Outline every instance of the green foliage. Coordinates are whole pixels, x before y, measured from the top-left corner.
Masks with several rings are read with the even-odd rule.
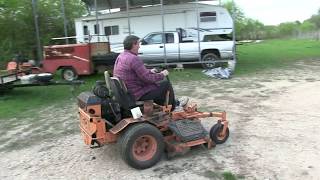
[[[264,26],[262,23],[256,20],[249,18],[245,17],[245,15],[242,10],[238,7],[236,3],[234,3],[231,1],[226,1],[223,6],[228,10],[230,14],[233,14],[234,12],[236,31],[236,35],[238,40],[245,39],[259,39],[263,36],[263,32]]]
[[[305,32],[309,32],[315,30],[316,30],[316,24],[312,23],[309,21],[304,21],[300,26],[300,31]]]
[[[262,23],[256,20],[246,17],[242,10],[238,7],[236,3],[233,4],[233,2],[229,0],[225,0],[224,7],[232,14],[234,10],[235,15],[236,35],[237,40],[252,39],[252,40],[259,39],[287,38],[290,38],[296,36],[300,33],[308,32],[318,30],[320,30],[320,8],[317,14],[313,15],[310,19],[307,20],[302,23],[298,21],[292,22],[284,22],[277,26],[266,26]]]
[[[288,22],[286,23],[281,23],[278,28],[279,28],[279,33],[281,37],[285,37],[290,36],[297,33],[298,27],[299,29],[299,24],[294,22]]]
[[[32,5],[31,0],[0,0],[0,51],[0,65],[12,58],[15,53],[20,52],[32,59],[36,58],[36,38]],[[64,37],[63,22],[63,18],[61,8],[61,0],[38,0],[37,6],[38,18],[41,40],[41,45],[48,45],[52,37]],[[80,0],[64,0],[66,16],[68,24],[68,35],[74,35],[74,18],[79,17],[85,12],[85,8]]]
[[[316,28],[320,29],[320,14],[316,14],[318,15],[313,15],[308,21],[311,23],[315,24]]]
[[[232,1],[228,1],[224,3],[223,6],[228,10],[230,14],[233,14],[234,12],[235,21],[240,23],[244,21],[245,17],[244,13],[243,12],[240,8],[240,7],[237,6],[237,4],[233,4],[233,2]]]
[[[223,176],[225,180],[237,180],[237,177],[233,174],[230,172],[225,172],[221,175]]]

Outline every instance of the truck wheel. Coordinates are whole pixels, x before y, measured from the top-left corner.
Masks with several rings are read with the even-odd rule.
[[[145,169],[150,167],[154,165],[159,162],[163,154],[164,150],[164,142],[163,137],[160,131],[155,127],[149,124],[145,123],[140,123],[131,126],[127,129],[118,142],[120,148],[120,152],[123,159],[127,164],[134,168],[139,169]]]
[[[78,78],[78,74],[76,72],[73,68],[64,68],[62,71],[62,78],[66,80],[67,81],[72,81],[77,79]]]
[[[227,127],[225,135],[223,135],[221,134],[223,130],[224,126],[223,124],[218,124],[218,123],[214,125],[210,130],[210,137],[212,140],[213,141],[217,144],[222,144],[228,139],[229,135],[229,128]]]
[[[218,60],[218,58],[216,54],[212,53],[208,53],[204,55],[203,54],[202,60],[201,58],[202,62],[209,61],[213,61]],[[216,63],[214,63],[210,62],[212,63],[202,63],[203,68],[206,69],[211,69],[215,67],[216,65]]]

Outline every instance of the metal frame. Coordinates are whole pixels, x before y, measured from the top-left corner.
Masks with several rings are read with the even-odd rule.
[[[96,11],[95,11],[96,25],[97,34],[98,42],[100,42],[100,35],[99,37],[100,33],[100,27],[98,19],[97,3],[97,0],[95,0],[94,3]]]
[[[164,57],[164,62],[162,63],[157,64],[157,65],[161,65],[186,64],[199,64],[203,63],[201,60],[201,48],[200,37],[200,33],[198,30],[198,48],[199,58],[198,62],[186,62],[168,63],[167,60],[166,40],[165,33],[165,28],[164,17],[165,13],[164,6],[164,1],[166,0],[160,0],[160,8],[162,19],[162,33]],[[97,37],[98,42],[100,42],[100,26],[98,16],[98,5],[97,0],[94,0],[95,15],[96,19]],[[129,0],[125,0],[127,14],[128,28],[128,34],[130,35],[132,34],[131,30],[130,19],[130,6],[131,0],[129,3]],[[199,29],[200,24],[199,15],[198,17],[199,11],[199,6],[198,8],[199,0],[195,0],[193,1],[187,1],[190,2],[194,2],[195,4],[195,9],[197,14],[196,19],[197,17],[197,28]],[[236,33],[235,35],[235,11],[234,6],[232,11],[233,27],[233,36],[232,38],[235,45],[236,38],[235,40]],[[206,63],[228,62],[228,60],[216,60],[214,61],[206,61]],[[35,12],[35,7],[34,7],[35,21],[36,30],[38,39],[39,39],[37,24],[36,20],[37,16]],[[233,55],[234,53],[233,60],[235,64],[236,62],[236,48],[234,45],[233,50]],[[108,6],[111,8],[116,8],[112,6],[114,4],[109,1],[108,2]],[[34,6],[35,5],[36,0],[32,0]],[[219,1],[219,5],[221,6],[221,0],[217,0]],[[66,32],[66,21],[65,23],[65,34]],[[68,39],[66,39],[66,43],[68,43]],[[39,44],[37,48],[41,48]],[[100,4],[103,1],[99,0]],[[234,0],[232,0],[233,5],[234,4]],[[63,15],[64,13],[64,6],[63,8]],[[38,40],[37,39],[37,43],[39,41],[40,44],[40,40]],[[63,0],[60,1],[63,3]],[[38,52],[38,56],[40,56],[39,54]],[[151,2],[154,3],[154,1]]]
[[[182,61],[180,62],[171,63],[167,63],[164,65],[168,66],[180,64],[190,65],[191,64],[201,64],[205,63],[201,61],[195,62],[197,61],[190,62],[186,61]],[[227,60],[223,60],[207,61],[204,62],[208,63],[226,63],[230,61],[230,60],[225,59]],[[151,64],[146,64],[147,67],[155,67],[160,66],[165,64],[163,63],[153,63]]]
[[[42,61],[43,58],[42,54],[42,50],[40,41],[40,37],[39,28],[38,22],[37,5],[37,0],[32,0],[32,7],[34,19],[35,29],[36,36],[37,50],[37,57],[39,62]]]
[[[68,37],[67,26],[67,20],[65,15],[65,11],[64,0],[61,0],[61,8],[62,14],[64,21],[64,29],[65,37]],[[69,44],[69,38],[66,38],[65,40],[66,44]]]

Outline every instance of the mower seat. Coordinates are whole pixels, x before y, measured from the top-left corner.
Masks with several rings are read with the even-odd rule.
[[[131,95],[126,86],[124,82],[120,79],[116,77],[110,77],[110,74],[106,70],[104,74],[105,75],[105,79],[107,88],[111,91],[109,91],[109,96],[111,97],[120,104],[121,108],[126,109],[124,110],[129,110],[135,107],[142,106],[143,106],[144,102],[142,101],[135,101],[135,98]]]
[[[122,80],[116,77],[111,77],[111,89],[115,98],[116,101],[118,101],[121,107],[127,110],[129,110],[135,107],[143,105],[143,101],[135,101],[135,98],[131,95],[126,86]]]

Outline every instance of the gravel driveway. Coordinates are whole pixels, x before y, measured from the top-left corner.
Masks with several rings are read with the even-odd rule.
[[[77,109],[74,99],[64,106],[53,106],[36,113],[34,118],[1,120],[0,155],[0,179],[140,179],[221,179],[222,172],[230,172],[239,178],[252,179],[318,179],[320,175],[320,82],[320,60],[303,60],[289,67],[277,70],[259,72],[249,77],[235,77],[229,80],[211,80],[189,83],[185,82],[173,85],[177,94],[190,96],[192,101],[197,102],[200,109],[205,111],[226,110],[230,124],[230,137],[227,142],[211,150],[200,147],[194,148],[184,156],[177,157],[171,160],[162,159],[162,161],[152,168],[144,170],[136,170],[131,168],[122,161],[115,145],[108,145],[101,148],[91,149],[85,146],[80,136],[78,128]],[[203,123],[206,128],[210,128],[215,122],[206,118]]]

